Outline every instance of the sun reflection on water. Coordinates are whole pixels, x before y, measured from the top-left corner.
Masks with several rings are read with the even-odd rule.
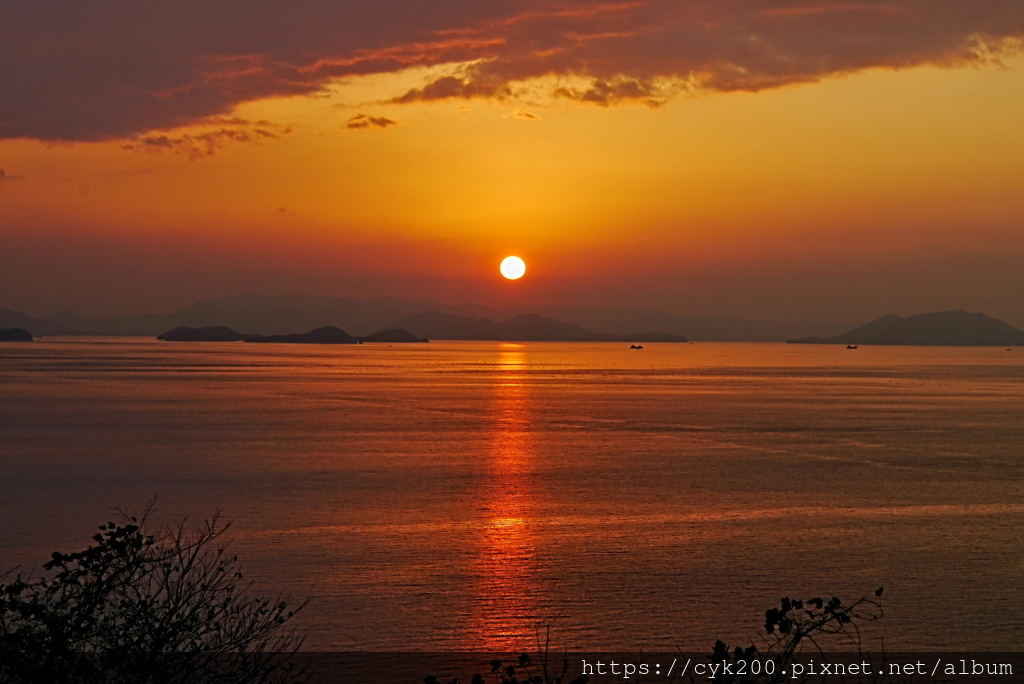
[[[483,506],[484,524],[479,537],[475,564],[474,603],[470,632],[473,647],[493,653],[523,647],[523,636],[532,632],[536,617],[537,595],[537,562],[533,521],[535,512],[534,476],[535,458],[533,427],[533,407],[526,379],[526,354],[521,345],[500,345],[491,405],[492,426],[488,436],[488,483]]]

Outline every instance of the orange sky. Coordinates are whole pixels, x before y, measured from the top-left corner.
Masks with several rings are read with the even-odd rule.
[[[446,302],[644,304],[679,312],[858,323],[882,314],[966,307],[1024,325],[1024,126],[1024,61],[1020,49],[1024,11],[1011,3],[978,3],[968,16],[956,4],[886,3],[793,3],[768,11],[750,3],[571,3],[559,5],[453,3],[418,29],[350,1],[374,33],[333,36],[317,27],[315,4],[295,5],[296,21],[256,14],[245,40],[210,31],[179,46],[155,16],[136,19],[156,32],[106,46],[102,36],[84,32],[67,47],[75,26],[22,7],[0,32],[35,26],[40,43],[61,41],[56,57],[22,39],[12,48],[28,70],[3,90],[19,97],[0,106],[0,305],[44,316],[66,308],[94,315],[174,309],[203,297],[252,292],[434,298]],[[520,283],[501,282],[496,264],[510,252],[524,256],[531,270]],[[78,57],[95,67],[74,80]]]

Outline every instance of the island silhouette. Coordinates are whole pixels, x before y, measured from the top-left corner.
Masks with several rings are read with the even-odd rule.
[[[80,330],[72,328],[51,319],[39,319],[8,308],[0,308],[0,329],[19,329],[27,331],[36,336],[53,335],[72,335],[81,334]]]
[[[180,326],[157,336],[157,340],[180,342],[237,342],[244,341],[250,336],[242,334],[226,326],[220,326],[195,328]]]
[[[34,337],[29,331],[19,328],[10,328],[8,329],[0,329],[0,342],[34,342]]]
[[[158,340],[176,342],[242,342],[265,343],[328,344],[389,343],[424,343],[429,341],[401,329],[388,329],[368,336],[356,337],[335,326],[325,326],[308,332],[282,335],[245,335],[225,326],[218,326],[195,328],[180,326],[157,336]]]
[[[258,335],[280,338],[326,327],[337,327],[358,341],[396,343],[425,339],[535,341],[613,341],[617,342],[750,341],[856,345],[860,344],[1024,346],[1024,332],[1000,320],[983,314],[957,310],[908,316],[888,315],[844,333],[844,326],[803,321],[758,321],[706,315],[680,315],[643,307],[536,305],[496,308],[473,304],[450,306],[428,301],[385,297],[362,299],[304,295],[239,295],[202,300],[182,310],[165,314],[124,315],[103,319],[89,319],[65,311],[47,319],[37,318],[6,308],[0,308],[0,329],[20,328],[34,335],[103,335],[156,336],[169,341],[244,341]]]
[[[326,326],[304,333],[296,333],[284,335],[270,335],[266,336],[258,335],[248,337],[244,342],[251,343],[285,343],[308,344],[356,344],[360,341],[340,328],[332,326]]]
[[[653,332],[646,332],[629,335],[620,335],[594,332],[577,325],[567,323],[537,314],[523,314],[498,322],[485,318],[475,318],[429,311],[398,320],[393,325],[419,335],[433,339],[494,341],[541,341],[586,342],[610,341],[627,342],[688,342],[687,338],[681,335]]]
[[[981,313],[971,313],[961,310],[919,314],[905,318],[892,314],[882,317],[848,332],[831,338],[812,337],[788,340],[789,343],[804,344],[844,344],[851,348],[855,345],[910,345],[935,346],[1024,346],[1024,332],[1004,322]]]
[[[334,344],[379,343],[415,343],[426,342],[430,339],[490,341],[538,341],[583,342],[627,341],[638,342],[687,342],[686,338],[680,335],[650,332],[626,336],[596,333],[577,326],[535,314],[523,314],[501,322],[433,312],[426,312],[401,319],[382,331],[366,336],[353,336],[337,326],[324,326],[306,333],[293,333],[281,335],[245,335],[225,326],[193,328],[181,326],[161,334],[156,338],[165,341],[279,343]]]
[[[631,340],[640,331],[677,336],[692,340],[749,341],[778,341],[811,335],[826,336],[842,332],[846,326],[803,320],[792,321],[750,320],[721,315],[672,313],[644,306],[598,305],[525,305],[494,307],[472,303],[449,305],[434,301],[383,297],[364,299],[310,295],[234,295],[201,300],[185,308],[167,313],[126,314],[105,318],[88,318],[65,311],[48,318],[35,318],[14,311],[0,309],[0,328],[19,327],[39,335],[155,336],[178,327],[198,328],[224,326],[245,333],[269,335],[284,335],[330,325],[337,326],[358,337],[397,327],[406,317],[432,312],[501,323],[523,314],[535,314],[601,334],[615,335]],[[441,339],[418,331],[411,331],[425,337]]]

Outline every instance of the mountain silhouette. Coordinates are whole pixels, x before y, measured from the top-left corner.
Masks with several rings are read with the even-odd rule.
[[[358,340],[339,328],[332,326],[325,326],[303,334],[294,334],[263,336],[258,335],[249,337],[244,341],[252,343],[289,343],[312,344],[357,344]]]
[[[339,327],[359,335],[367,335],[385,329],[391,321],[436,307],[435,303],[384,297],[366,300],[304,295],[241,295],[219,298],[205,299],[178,311],[166,314],[125,315],[104,319],[86,319],[67,313],[59,314],[52,321],[87,334],[153,336],[180,326],[197,328],[220,326],[266,335],[281,335],[328,326]]]
[[[194,328],[180,326],[157,336],[157,340],[181,342],[228,342],[243,341],[250,336],[243,335],[228,327],[223,326]]]
[[[103,319],[91,319],[64,312],[48,320],[69,332],[48,334],[66,334],[154,336],[179,326],[198,328],[220,326],[267,335],[279,335],[331,325],[364,336],[384,329],[406,317],[429,312],[500,322],[525,314],[534,314],[581,327],[586,330],[627,339],[638,331],[650,331],[701,340],[756,341],[779,341],[796,337],[837,334],[844,326],[824,325],[811,321],[762,321],[711,315],[678,315],[647,307],[538,305],[495,308],[475,304],[449,305],[423,300],[407,300],[394,297],[381,297],[365,300],[335,297],[298,295],[239,295],[201,300],[186,308],[166,314],[126,315]],[[36,331],[11,320],[10,325]]]
[[[711,315],[678,315],[646,307],[541,305],[495,308],[473,304],[450,306],[424,300],[408,300],[392,297],[361,299],[300,295],[243,295],[205,299],[178,311],[165,314],[124,315],[105,319],[91,319],[64,312],[47,320],[0,308],[0,328],[22,328],[36,335],[121,335],[154,336],[178,327],[223,327],[266,335],[281,335],[328,326],[338,327],[364,339],[390,328],[406,328],[413,336],[431,339],[521,339],[585,341],[678,341],[684,339],[731,341],[788,341],[810,343],[881,344],[883,339],[888,344],[1001,344],[1021,346],[1014,335],[1020,331],[996,319],[960,311],[920,315],[927,318],[888,316],[841,335],[842,327],[806,321],[759,321]],[[942,317],[967,317],[942,323]],[[567,327],[551,327],[547,320]],[[404,324],[407,318],[420,327]],[[538,317],[521,320],[522,315]]]
[[[78,334],[76,330],[72,328],[52,320],[38,319],[7,308],[0,308],[0,329],[11,329],[18,328],[29,332],[36,336],[51,335],[71,335]]]
[[[391,328],[371,335],[359,338],[359,341],[373,343],[424,343],[430,340],[418,337],[402,329]]]
[[[956,346],[1024,346],[1024,332],[985,314],[956,310],[951,311],[920,314],[904,318],[893,314],[887,315],[846,333],[830,338],[813,337],[789,340],[793,343],[888,345]]]
[[[239,341],[256,342],[334,344],[347,344],[363,342],[380,343],[423,343],[429,341],[418,337],[400,329],[388,329],[368,336],[355,338],[339,328],[331,326],[319,328],[308,333],[266,336],[262,335],[244,335],[226,326],[219,326],[196,328],[181,326],[156,336],[158,340],[176,342],[235,342]]]
[[[641,341],[684,342],[688,340],[684,336],[658,333],[650,333],[625,336],[594,332],[573,324],[567,323],[536,314],[523,314],[498,322],[483,318],[474,318],[432,311],[410,316],[394,322],[391,326],[408,330],[413,334],[433,339],[456,340],[513,341],[566,341],[579,342],[602,341]]]

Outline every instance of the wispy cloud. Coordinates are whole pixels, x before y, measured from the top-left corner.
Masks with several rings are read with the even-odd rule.
[[[183,154],[194,161],[215,155],[230,144],[257,144],[267,140],[278,139],[281,135],[291,132],[288,128],[276,126],[267,121],[251,122],[244,119],[227,119],[219,118],[212,122],[222,124],[222,127],[199,133],[175,135],[166,133],[135,136],[130,141],[123,144],[121,149],[154,153],[163,152],[171,152]]]
[[[204,122],[235,131],[227,122],[237,104],[269,97],[321,93],[338,77],[396,72],[412,67],[442,67],[444,72],[394,97],[397,103],[480,98],[525,102],[542,87],[545,95],[599,106],[632,103],[655,106],[679,94],[762,90],[875,68],[905,68],[922,65],[952,66],[990,62],[1020,51],[1024,34],[1024,4],[1017,0],[792,0],[781,4],[756,0],[639,0],[635,1],[571,0],[543,4],[518,0],[454,0],[441,4],[413,0],[292,3],[283,21],[279,2],[252,0],[245,3],[246,27],[240,34],[237,19],[243,5],[192,0],[160,0],[128,6],[104,3],[69,7],[55,14],[44,4],[18,0],[0,6],[0,42],[19,67],[0,72],[0,137],[69,141],[133,138],[134,145],[175,148],[202,157],[239,134],[210,133],[208,140],[184,140],[152,133]]]
[[[15,181],[21,180],[25,180],[25,176],[21,175],[12,175],[6,173],[5,169],[0,168],[0,182]]]
[[[382,116],[373,116],[365,114],[358,114],[347,121],[342,127],[350,130],[363,130],[373,128],[386,129],[390,127],[398,125],[398,122],[389,118]]]

